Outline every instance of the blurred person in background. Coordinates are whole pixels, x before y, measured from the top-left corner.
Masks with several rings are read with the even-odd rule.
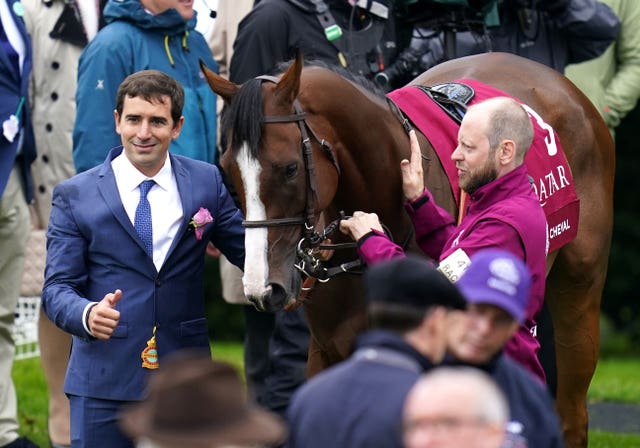
[[[415,24],[410,41],[394,63],[376,76],[376,82],[387,90],[401,87],[422,72],[439,63],[452,58],[492,51],[512,53],[542,63],[562,73],[567,65],[589,60],[600,56],[616,38],[620,23],[614,12],[607,5],[597,0],[422,0],[409,5],[409,21]]]
[[[16,393],[12,377],[12,370],[15,352],[15,343],[12,335],[15,318],[15,313],[19,298],[27,243],[30,229],[28,204],[33,198],[33,188],[30,169],[36,154],[29,103],[29,79],[32,68],[32,54],[31,41],[25,26],[23,5],[18,0],[0,0],[0,120],[2,127],[0,138],[0,423],[0,447],[22,448],[38,447],[26,438],[19,437],[19,428]]]
[[[136,447],[141,448],[243,448],[255,448],[273,446],[283,441],[286,435],[286,426],[278,416],[247,402],[243,381],[233,366],[225,362],[213,361],[209,355],[198,352],[184,351],[173,355],[149,381],[148,394],[145,399],[124,409],[120,416],[120,425],[126,433],[137,440]]]
[[[612,134],[621,121],[636,105],[640,96],[640,26],[640,2],[632,0],[600,0],[611,8],[621,21],[620,31],[617,38],[600,57],[580,64],[566,66],[565,75],[572,81],[586,94],[602,115]]]
[[[468,367],[439,367],[423,375],[409,392],[404,405],[402,430],[405,448],[502,448],[505,440],[505,431],[509,415],[509,409],[505,397],[491,378],[480,370]]]

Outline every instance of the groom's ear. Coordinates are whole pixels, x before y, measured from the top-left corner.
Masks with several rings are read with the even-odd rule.
[[[120,117],[118,112],[115,108],[114,110],[114,114],[115,128],[117,133],[120,134],[120,127],[119,125],[120,121]]]
[[[181,116],[178,121],[177,124],[176,122],[172,131],[172,139],[174,140],[178,138],[180,134],[184,121],[184,116]]]

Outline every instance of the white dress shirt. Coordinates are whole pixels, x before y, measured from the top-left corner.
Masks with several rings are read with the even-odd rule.
[[[160,271],[183,218],[183,211],[176,181],[171,166],[170,158],[168,157],[160,171],[153,178],[148,178],[134,167],[123,152],[111,162],[122,204],[133,226],[134,224],[135,214],[140,198],[140,192],[139,185],[144,181],[150,179],[155,181],[147,196],[151,209],[153,236],[153,261],[157,271]]]

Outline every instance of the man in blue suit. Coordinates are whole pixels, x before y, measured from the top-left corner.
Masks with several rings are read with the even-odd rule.
[[[45,312],[56,325],[74,336],[64,389],[70,399],[72,447],[126,447],[134,445],[118,428],[117,415],[123,404],[143,399],[146,380],[151,370],[162,367],[163,359],[172,352],[187,348],[209,349],[203,292],[203,270],[206,244],[211,240],[235,265],[242,266],[244,261],[244,233],[241,214],[234,204],[215,165],[167,153],[169,145],[180,133],[183,121],[184,90],[174,79],[158,71],[146,70],[129,75],[118,88],[114,121],[123,146],[112,149],[104,163],[59,184],[53,192],[53,205],[47,236],[47,264],[42,301]]]
[[[0,122],[2,126],[0,133],[0,447],[25,447],[36,446],[26,439],[18,437],[17,400],[11,375],[15,349],[12,332],[24,265],[24,256],[30,228],[29,214],[27,204],[34,197],[30,174],[30,166],[36,155],[28,103],[29,76],[32,64],[31,43],[23,20],[24,10],[21,3],[15,0],[0,0]]]

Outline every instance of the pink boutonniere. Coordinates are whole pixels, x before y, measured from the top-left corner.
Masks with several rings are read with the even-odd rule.
[[[213,218],[210,213],[208,209],[200,207],[198,211],[192,218],[189,224],[191,228],[195,230],[195,235],[198,240],[202,240],[203,231],[203,227],[208,223],[213,222]]]

